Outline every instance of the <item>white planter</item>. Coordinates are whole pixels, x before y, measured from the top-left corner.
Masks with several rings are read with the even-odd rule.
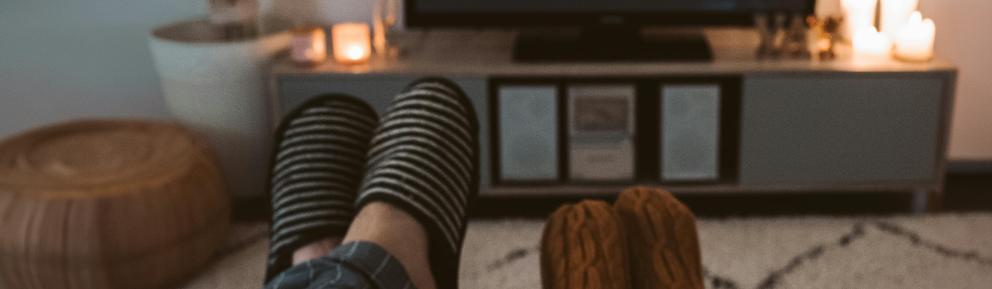
[[[267,34],[257,38],[234,41],[219,40],[214,30],[205,20],[179,23],[155,29],[150,38],[150,48],[160,79],[166,105],[177,121],[195,130],[207,138],[219,158],[229,189],[236,198],[264,196],[270,151],[272,118],[271,99],[267,96],[266,81],[267,66],[274,55],[287,48],[291,36],[286,32]]]

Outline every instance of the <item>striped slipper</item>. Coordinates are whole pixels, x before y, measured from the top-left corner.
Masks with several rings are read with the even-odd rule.
[[[614,205],[624,225],[628,238],[631,256],[630,263],[633,288],[704,289],[701,256],[694,214],[670,193],[659,188],[635,187],[622,192]]]
[[[393,100],[391,108],[382,120],[369,152],[368,170],[359,195],[356,207],[360,208],[374,201],[382,201],[398,207],[416,218],[426,229],[429,240],[429,256],[433,275],[439,289],[457,289],[458,269],[462,242],[466,227],[467,211],[478,192],[478,121],[472,104],[463,92],[452,82],[441,79],[423,79],[412,84]]]
[[[265,282],[290,267],[294,250],[321,239],[343,236],[355,214],[354,202],[363,176],[368,147],[378,122],[375,111],[363,101],[347,95],[322,95],[309,100],[285,116],[276,132],[273,153],[269,188],[272,206],[270,247]]]
[[[541,244],[541,270],[544,289],[629,289],[627,243],[620,218],[611,206],[604,202],[587,200],[573,205],[563,205],[550,216],[546,225]]]

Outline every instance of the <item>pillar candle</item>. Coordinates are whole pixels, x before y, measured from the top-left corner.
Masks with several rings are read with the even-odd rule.
[[[876,28],[872,26],[862,26],[855,34],[853,41],[853,60],[857,63],[869,63],[887,60],[891,56],[892,46],[891,41],[884,35],[878,32]]]
[[[371,41],[369,25],[365,23],[339,23],[332,26],[332,36],[334,55],[336,61],[344,64],[358,64],[367,62],[371,55]]]
[[[904,27],[912,13],[917,10],[919,0],[882,0],[880,19],[880,31],[891,39],[895,39],[899,34],[901,29]]]
[[[895,54],[898,59],[909,61],[927,61],[932,59],[935,36],[935,23],[930,19],[923,19],[920,12],[914,12],[895,39]]]
[[[841,4],[843,12],[845,25],[844,33],[847,38],[853,40],[858,30],[866,26],[874,26],[875,22],[875,17],[877,9],[878,0],[842,0]]]

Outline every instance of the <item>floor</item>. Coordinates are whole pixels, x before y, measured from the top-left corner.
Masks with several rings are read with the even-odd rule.
[[[986,288],[992,283],[992,231],[987,230],[992,221],[992,213],[948,213],[924,215],[878,217],[811,216],[728,218],[702,218],[697,222],[707,289],[785,289],[874,288],[878,289],[943,288],[947,289]],[[543,221],[538,219],[478,219],[471,222],[465,241],[459,277],[462,288],[481,289],[541,289],[539,242],[543,231]],[[262,278],[267,247],[265,222],[237,223],[231,239],[220,252],[218,259],[180,289],[217,289],[258,288]]]
[[[745,197],[738,195],[685,195],[679,196],[699,217],[757,216],[822,215],[842,215],[846,216],[887,215],[911,212],[911,198],[909,194],[874,193],[854,194],[838,194],[825,192],[808,194],[750,194]],[[992,212],[992,173],[948,174],[942,212],[976,212],[981,211]],[[485,205],[475,207],[473,218],[498,218],[505,217],[544,218],[562,203],[577,201],[581,198],[562,198],[487,198],[482,201]],[[235,213],[238,220],[258,220],[266,218],[268,205],[266,200],[254,200],[237,204]],[[611,198],[601,198],[609,202]]]
[[[945,209],[951,211],[965,212],[974,211],[992,211],[992,173],[988,174],[976,174],[962,174],[950,175],[947,180],[945,204]]]
[[[948,176],[943,207],[939,214],[911,215],[911,196],[881,193],[851,194],[820,193],[796,195],[757,194],[745,197],[730,195],[680,196],[700,217],[699,226],[708,289],[850,288],[987,288],[992,279],[992,235],[988,229],[992,221],[992,174],[956,174]],[[558,198],[485,198],[475,210],[466,241],[466,255],[463,260],[461,282],[474,289],[539,288],[538,243],[544,218],[560,204],[578,200]],[[259,283],[266,246],[265,215],[266,201],[236,204],[239,226],[247,228],[218,254],[221,258],[183,288],[245,288]]]

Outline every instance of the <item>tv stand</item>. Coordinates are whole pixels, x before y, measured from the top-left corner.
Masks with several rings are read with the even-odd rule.
[[[707,62],[712,60],[712,54],[706,38],[701,32],[680,33],[644,34],[639,27],[627,26],[593,26],[580,29],[532,30],[522,32],[517,36],[513,50],[513,60],[519,62],[633,62],[646,61]]]
[[[677,194],[820,193],[873,192],[912,193],[915,211],[922,212],[931,204],[938,206],[943,185],[947,143],[957,71],[954,65],[940,59],[924,63],[910,63],[891,60],[863,63],[844,57],[830,62],[790,59],[756,59],[754,52],[760,39],[755,31],[746,29],[713,29],[704,31],[714,56],[710,62],[558,62],[524,63],[513,61],[512,50],[517,31],[437,30],[399,34],[404,52],[398,59],[375,59],[363,65],[342,65],[330,61],[315,67],[300,67],[285,59],[276,62],[271,79],[276,118],[312,97],[327,93],[343,93],[362,98],[381,114],[386,111],[395,95],[416,79],[427,76],[443,76],[457,82],[474,103],[480,124],[480,194],[485,197],[614,196],[628,185],[660,185]],[[589,156],[589,146],[571,146],[587,139],[572,138],[570,114],[582,113],[568,107],[573,88],[586,95],[625,96],[624,89],[588,90],[590,86],[633,86],[636,137],[633,142],[634,178],[604,182],[577,176],[571,172],[596,170],[615,176],[617,166],[597,166]],[[677,91],[670,95],[665,89],[678,87],[703,88],[682,96],[699,104],[707,103],[706,87],[719,87],[719,123],[704,117],[714,112],[689,108],[691,103],[679,104]],[[691,161],[686,164],[704,163],[702,156],[711,156],[708,179],[669,177],[670,173],[684,171],[675,158],[682,155]],[[700,135],[718,136],[714,139],[698,139]],[[605,153],[624,149],[604,149]]]

